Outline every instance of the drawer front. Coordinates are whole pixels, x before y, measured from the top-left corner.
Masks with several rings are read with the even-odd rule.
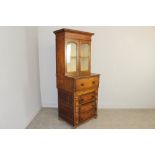
[[[95,110],[91,110],[87,112],[80,113],[80,120],[81,122],[86,120],[89,119],[95,115]]]
[[[94,101],[95,101],[96,97],[95,96],[95,92],[90,92],[92,93],[88,93],[80,96],[80,104],[89,102]]]
[[[96,105],[95,102],[89,102],[91,103],[87,103],[80,105],[80,113],[85,112],[92,111],[90,110],[96,109]]]
[[[99,77],[89,77],[91,78],[77,79],[76,82],[76,90],[80,90],[89,88],[94,87],[98,87],[99,83]]]

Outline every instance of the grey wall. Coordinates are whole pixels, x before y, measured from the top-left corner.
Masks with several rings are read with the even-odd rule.
[[[0,85],[0,128],[25,128],[32,119],[40,109],[41,107],[40,90],[39,77],[38,54],[38,38],[37,27],[0,27]]]
[[[112,108],[150,108],[155,107],[155,94],[154,96],[155,88],[155,60],[154,62],[155,54],[155,27],[70,27],[70,28],[93,32],[95,33],[92,42],[92,72],[99,73],[101,74],[100,86],[99,91],[99,107]],[[40,77],[41,90],[42,100],[42,105],[46,107],[57,107],[57,93],[56,89],[55,66],[55,37],[53,31],[64,27],[39,27],[38,31],[39,43]]]

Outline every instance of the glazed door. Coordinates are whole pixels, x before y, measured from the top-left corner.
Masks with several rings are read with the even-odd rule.
[[[77,75],[78,73],[78,50],[79,42],[76,40],[67,40],[66,42],[65,57],[65,66],[66,74],[69,75]]]
[[[90,63],[91,53],[91,49],[90,42],[88,41],[80,41],[80,72],[81,76],[83,74],[89,74],[90,72]]]

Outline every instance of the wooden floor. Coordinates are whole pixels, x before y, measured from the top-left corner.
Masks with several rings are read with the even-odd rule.
[[[155,109],[106,109],[102,110],[98,110],[98,118],[96,119],[92,119],[77,127],[77,129],[155,129]],[[57,109],[53,108],[43,108],[32,121],[28,126],[27,128],[30,129],[70,129],[73,127],[72,126],[62,120],[58,120],[58,113]]]

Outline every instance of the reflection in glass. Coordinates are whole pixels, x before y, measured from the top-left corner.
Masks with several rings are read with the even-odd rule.
[[[67,59],[67,72],[76,72],[76,64],[77,58],[76,60],[77,54],[77,47],[76,43],[72,43],[74,42],[70,43],[72,42],[68,43],[67,46],[67,57],[66,55]]]
[[[89,47],[90,49],[89,44],[81,44],[80,60],[81,71],[88,71],[89,69]]]

